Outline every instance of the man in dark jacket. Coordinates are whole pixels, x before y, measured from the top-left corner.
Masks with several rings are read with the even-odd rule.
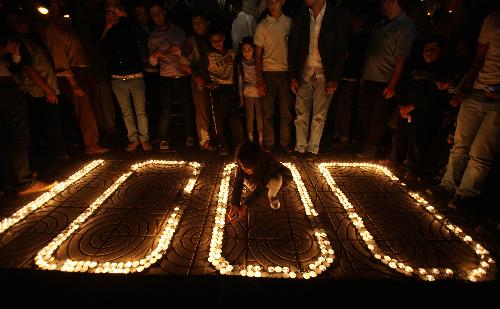
[[[340,79],[348,48],[349,31],[350,27],[347,14],[342,10],[323,0],[305,0],[306,8],[300,10],[294,22],[291,34],[289,50],[289,72],[291,76],[291,81],[290,85],[292,92],[296,94],[296,109],[297,117],[295,121],[297,143],[294,150],[302,154],[306,152],[316,155],[319,150],[319,145],[330,102]],[[312,112],[311,132],[308,137],[311,113]]]

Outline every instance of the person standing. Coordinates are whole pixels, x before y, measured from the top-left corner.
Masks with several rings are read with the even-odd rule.
[[[359,156],[365,159],[376,159],[377,149],[386,131],[388,122],[395,107],[394,99],[400,78],[411,52],[413,42],[416,35],[415,25],[406,14],[401,4],[403,0],[382,0],[382,13],[385,18],[376,25],[369,45],[361,82],[362,90],[360,100],[362,112],[361,120],[363,129],[362,136],[363,149]]]
[[[297,143],[294,150],[300,154],[310,153],[315,156],[319,151],[319,146],[330,102],[340,80],[348,49],[349,34],[350,24],[346,12],[323,0],[305,0],[306,8],[301,9],[295,19],[291,34],[289,52],[289,69],[291,78],[290,87],[292,92],[296,94],[296,108],[297,117],[295,121]]]
[[[146,100],[144,78],[142,71],[142,62],[137,40],[131,33],[133,33],[131,24],[127,17],[127,13],[122,5],[109,5],[106,9],[106,23],[102,37],[102,42],[103,50],[107,59],[112,79],[112,89],[119,104],[122,112],[124,122],[128,133],[129,144],[126,148],[127,152],[135,151],[141,144],[144,151],[151,151],[152,147],[149,141],[148,122],[145,105]],[[132,96],[132,103],[130,99]]]
[[[430,188],[426,191],[431,195],[448,198],[452,196],[447,206],[456,209],[463,209],[471,206],[471,201],[479,196],[484,182],[492,166],[500,151],[500,61],[500,10],[488,15],[484,20],[478,41],[478,45],[474,61],[465,78],[465,91],[472,89],[472,94],[461,103],[454,140],[454,145],[450,154],[446,172],[439,186]]]
[[[183,63],[183,68],[187,73],[191,74],[191,86],[195,108],[197,130],[199,141],[199,145],[202,150],[214,151],[216,150],[211,144],[209,131],[211,115],[211,109],[208,90],[204,81],[208,79],[207,72],[208,63],[207,60],[207,53],[209,49],[208,30],[210,23],[206,15],[203,11],[194,11],[192,14],[192,26],[194,31],[193,35],[187,38],[182,49]]]
[[[63,8],[61,7],[60,0],[51,0],[49,12],[40,30],[41,35],[48,48],[54,62],[56,74],[61,92],[71,101],[79,123],[82,136],[85,147],[85,153],[89,155],[108,153],[109,148],[104,148],[99,145],[99,131],[91,100],[92,96],[92,81],[89,71],[89,66],[85,52],[83,47],[73,28],[69,19],[63,17]]]
[[[161,111],[158,132],[158,137],[160,141],[160,150],[167,151],[170,149],[167,139],[172,105],[176,99],[180,102],[183,110],[186,141],[186,146],[194,146],[194,141],[190,107],[189,104],[189,80],[181,65],[181,49],[186,37],[184,31],[179,27],[174,25],[167,21],[166,16],[166,10],[160,2],[152,2],[149,6],[150,15],[156,26],[149,38],[148,44],[150,55],[149,61],[152,66],[160,65],[160,93]]]
[[[255,55],[257,66],[258,87],[260,95],[264,95],[263,100],[264,127],[263,131],[264,135],[264,143],[266,147],[273,147],[275,143],[274,120],[274,108],[276,99],[279,99],[280,119],[280,144],[287,154],[291,151],[291,146],[292,142],[291,137],[292,103],[289,86],[288,41],[292,22],[291,18],[285,15],[282,10],[285,0],[268,0],[269,14],[257,25],[254,36],[254,43],[256,46]]]

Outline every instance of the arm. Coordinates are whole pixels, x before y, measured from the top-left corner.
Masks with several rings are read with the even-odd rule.
[[[231,205],[235,206],[239,208],[241,207],[240,202],[241,204],[241,197],[243,188],[244,180],[244,173],[239,166],[237,169],[233,187],[232,197],[231,201]]]
[[[38,71],[31,66],[24,66],[24,71],[39,87],[43,89],[46,94],[47,102],[51,103],[52,104],[57,104],[58,100],[56,92],[53,88],[49,86],[41,76]]]
[[[265,95],[266,88],[265,87],[265,82],[263,76],[263,65],[262,60],[263,48],[260,46],[256,46],[255,50],[256,66],[256,73],[258,81],[258,85],[259,93],[261,96]]]
[[[298,26],[297,24],[298,18],[296,18],[293,23],[291,28],[289,41],[288,54],[288,67],[290,78],[290,86],[291,90],[294,94],[298,93],[299,88],[298,79],[299,81],[298,62],[299,38]]]
[[[384,93],[383,93],[386,99],[389,99],[395,96],[396,92],[396,88],[398,84],[400,78],[405,66],[406,62],[406,56],[404,56],[399,58],[397,62],[390,81],[388,86],[384,89]]]

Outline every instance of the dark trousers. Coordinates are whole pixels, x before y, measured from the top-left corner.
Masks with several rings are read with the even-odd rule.
[[[234,145],[238,145],[243,141],[242,120],[238,108],[238,104],[234,99],[234,89],[233,85],[221,85],[217,89],[210,92],[210,99],[214,114],[214,126],[217,142],[220,147],[227,147],[227,143],[224,136],[224,128],[226,121],[229,123],[232,134]]]
[[[79,86],[84,92],[84,96],[76,96],[73,92],[72,87],[66,78],[62,77],[58,79],[60,90],[72,104],[77,118],[85,147],[90,148],[97,147],[99,140],[99,131],[91,99],[94,95],[92,94],[91,79],[88,68],[72,67],[73,74]]]
[[[356,107],[358,99],[359,83],[358,81],[341,81],[335,93],[333,102],[334,114],[334,137],[339,138],[342,142],[346,142],[349,140],[351,133],[353,111]]]
[[[158,72],[144,72],[144,78],[146,93],[146,111],[148,115],[148,119],[149,131],[152,138],[156,138],[156,134],[158,126],[160,111],[161,111],[159,101],[160,103],[160,77]]]
[[[60,103],[56,104],[52,104],[47,102],[45,97],[38,98],[29,98],[29,125],[31,136],[31,147],[33,148],[41,145],[42,141],[47,143],[53,155],[61,154],[66,152],[66,148],[63,133],[61,107]]]
[[[196,121],[197,131],[200,144],[207,143],[210,141],[210,133],[209,129],[211,120],[213,123],[211,112],[211,108],[209,100],[209,90],[204,87],[199,87],[193,79],[191,82],[191,87],[193,95],[193,99],[195,107]]]
[[[172,106],[175,101],[180,101],[183,110],[184,124],[186,137],[193,137],[192,116],[189,104],[189,90],[190,86],[188,77],[175,78],[161,77],[160,80],[160,103],[161,109],[158,130],[158,137],[160,141],[166,140],[167,138],[170,121],[170,117]]]
[[[268,146],[274,146],[275,142],[274,123],[274,106],[277,97],[279,101],[280,117],[280,143],[282,146],[289,147],[291,143],[292,104],[290,92],[290,82],[288,72],[263,72],[263,76],[266,84],[266,93],[263,99],[262,105],[264,117],[264,127],[263,131],[264,135],[264,143]]]
[[[434,164],[432,159],[429,155],[433,142],[437,137],[436,133],[438,132],[441,123],[439,114],[435,112],[424,112],[413,110],[410,124],[407,119],[400,118],[393,136],[393,140],[391,155],[391,161],[398,163],[405,163],[409,171],[418,176],[429,174]]]
[[[388,126],[388,122],[394,109],[394,99],[385,99],[383,95],[384,90],[387,85],[383,83],[369,81],[365,81],[364,87],[361,90],[360,104],[361,112],[362,140],[365,148],[370,147],[378,146],[387,130]]]
[[[2,175],[8,175],[7,170],[11,172],[15,179],[15,186],[20,189],[33,183],[32,172],[30,169],[29,156],[29,140],[28,117],[27,103],[24,94],[19,90],[14,82],[1,83],[0,88],[0,129],[5,140],[4,146],[1,151],[5,151],[5,156],[7,160],[1,164],[2,170]]]

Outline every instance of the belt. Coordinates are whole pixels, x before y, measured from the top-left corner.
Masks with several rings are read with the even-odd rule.
[[[133,73],[135,74],[121,75],[112,75],[110,76],[114,79],[123,79],[123,80],[139,78],[143,78],[143,73]]]

